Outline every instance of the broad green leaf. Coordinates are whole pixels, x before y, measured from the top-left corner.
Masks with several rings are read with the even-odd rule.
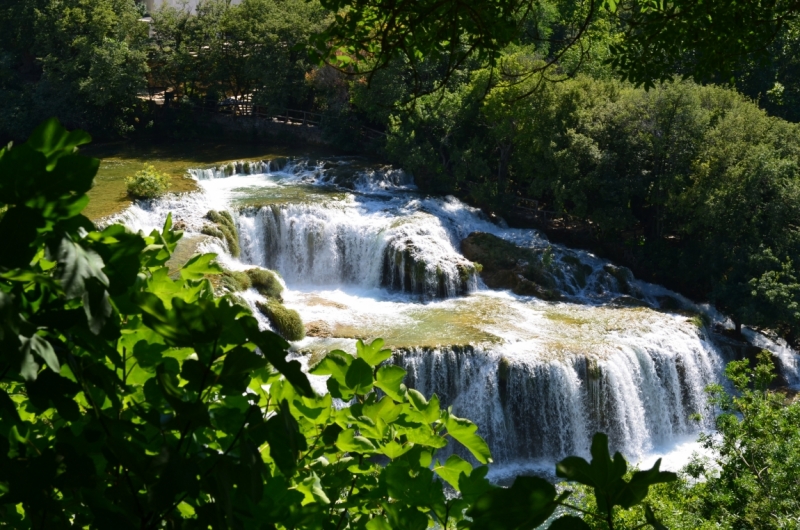
[[[495,487],[485,478],[489,470],[488,466],[481,466],[476,468],[468,475],[463,474],[459,475],[458,488],[462,497],[467,503],[471,505],[481,496]]]
[[[212,261],[216,258],[216,254],[198,254],[189,259],[180,270],[181,278],[185,280],[195,280],[203,278],[205,275],[216,274],[220,274],[224,271],[217,263]]]
[[[379,338],[374,340],[371,344],[365,345],[361,339],[357,340],[357,357],[364,360],[368,364],[373,367],[380,365],[384,361],[390,358],[392,354],[391,350],[382,348],[384,344],[384,340]]]
[[[410,402],[418,411],[423,412],[427,409],[428,405],[428,401],[420,392],[415,389],[409,389],[407,394]]]
[[[366,526],[366,530],[393,530],[388,521],[388,520],[383,517],[377,517],[369,520]]]
[[[376,448],[371,441],[366,438],[356,435],[355,429],[346,429],[338,434],[336,445],[342,452],[367,453],[371,453],[376,451]]]
[[[302,505],[306,505],[311,503],[330,504],[330,501],[323,489],[319,476],[315,473],[312,473],[297,485],[297,490],[303,493],[305,497]]]
[[[676,474],[659,471],[660,460],[649,470],[636,472],[628,483],[623,478],[627,471],[627,463],[620,453],[616,453],[612,461],[609,454],[607,436],[598,432],[593,438],[591,450],[592,458],[591,464],[580,457],[569,457],[558,463],[556,471],[558,476],[594,488],[597,506],[600,513],[610,513],[614,506],[618,505],[624,508],[629,508],[641,502],[647,496],[649,485],[676,480]]]
[[[345,385],[354,393],[360,395],[367,394],[372,388],[373,380],[372,369],[362,358],[357,358],[352,362],[347,371],[345,378]]]
[[[27,359],[33,353],[42,358],[50,369],[57,373],[60,373],[60,364],[56,355],[50,343],[38,334],[35,334],[30,337],[19,336],[23,353]],[[31,365],[28,369],[26,379],[30,380],[35,379],[35,375],[31,378],[31,370],[34,370]],[[38,372],[38,366],[35,370]]]
[[[535,528],[543,523],[550,517],[557,507],[555,487],[545,480],[537,477],[517,477],[513,484],[510,488],[497,488],[489,491],[476,500],[473,506],[467,513],[473,520],[472,529],[477,530],[527,530]]]
[[[438,464],[434,467],[434,471],[447,482],[457,491],[459,491],[459,479],[462,474],[468,476],[469,476],[472,471],[472,465],[467,462],[457,455],[451,455],[443,465]]]
[[[68,237],[64,237],[58,246],[55,258],[58,263],[57,276],[68,299],[82,296],[85,291],[85,285],[88,280],[93,278],[98,280],[103,286],[108,286],[108,278],[103,271],[104,263],[101,257],[94,251],[83,247]]]
[[[402,383],[407,372],[400,367],[392,365],[387,366],[383,366],[378,369],[374,386],[384,391],[389,397],[398,402],[404,401],[407,389]]]
[[[289,412],[288,403],[284,401],[276,414],[266,422],[266,438],[269,444],[270,455],[283,474],[290,477],[297,465],[300,451],[304,451],[308,448],[306,440],[300,432],[296,421]]]
[[[383,469],[382,477],[386,484],[390,496],[411,506],[433,508],[444,505],[444,496],[441,482],[433,480],[433,472],[425,467],[410,467],[407,462],[399,460],[390,463]]]
[[[380,449],[381,452],[391,459],[395,459],[398,458],[413,448],[413,445],[409,443],[405,444],[401,444],[393,440],[383,445]]]
[[[409,442],[435,448],[444,448],[447,444],[447,440],[442,436],[435,434],[428,425],[422,424],[415,428],[411,429],[406,429],[403,431]]]
[[[446,422],[447,433],[467,448],[478,461],[485,464],[492,461],[490,452],[487,444],[480,436],[476,434],[477,426],[469,420],[458,418],[451,414],[448,414]]]

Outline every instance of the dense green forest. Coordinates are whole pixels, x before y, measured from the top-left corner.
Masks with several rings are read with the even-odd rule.
[[[408,169],[423,192],[454,195],[513,222],[516,200],[533,199],[560,222],[544,228],[572,238],[699,302],[710,301],[736,321],[800,345],[800,183],[800,24],[795,3],[528,1],[406,1],[202,0],[195,12],[163,5],[150,14],[134,0],[20,0],[0,4],[0,143],[14,142],[0,152],[0,232],[4,241],[0,279],[0,527],[17,528],[410,528],[535,528],[560,515],[550,528],[797,528],[798,402],[767,389],[774,372],[769,358],[733,363],[727,371],[737,395],[711,387],[719,434],[703,440],[715,462],[697,460],[677,476],[655,469],[633,472],[621,456],[610,457],[604,436],[594,438],[591,463],[573,456],[559,463],[556,473],[576,486],[558,490],[542,479],[520,478],[510,489],[494,488],[485,478],[486,469],[453,456],[440,463],[435,455],[452,437],[484,465],[491,458],[474,425],[403,385],[403,369],[387,366],[381,344],[359,345],[359,357],[336,352],[314,370],[330,377],[326,396],[315,396],[297,362],[286,361],[286,341],[259,328],[248,309],[214,293],[208,277],[221,273],[209,256],[195,257],[172,279],[164,265],[181,235],[170,226],[146,236],[131,234],[118,224],[101,230],[80,214],[99,162],[73,152],[91,134],[98,140],[188,140],[208,130],[199,108],[246,96],[263,108],[319,111],[326,140],[343,151],[361,151]],[[366,142],[356,132],[364,126],[386,133],[382,140]],[[333,407],[332,398],[355,399],[346,408]]]

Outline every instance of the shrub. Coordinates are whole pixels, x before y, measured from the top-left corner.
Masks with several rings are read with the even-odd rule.
[[[145,164],[142,170],[138,171],[133,177],[129,177],[125,179],[128,195],[135,199],[153,199],[161,196],[168,190],[170,181],[169,176],[164,173],[158,172],[153,165]]]
[[[273,271],[262,269],[250,269],[245,271],[253,287],[262,295],[269,298],[273,298],[280,301],[283,287],[276,275]]]
[[[305,329],[301,318],[298,312],[287,308],[282,304],[275,300],[270,300],[265,303],[259,302],[256,304],[259,310],[270,322],[275,331],[287,340],[295,341],[305,338]]]

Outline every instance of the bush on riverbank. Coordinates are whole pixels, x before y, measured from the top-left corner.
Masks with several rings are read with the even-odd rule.
[[[164,195],[169,188],[170,182],[169,176],[164,173],[157,171],[153,165],[149,164],[145,164],[142,170],[138,171],[134,176],[125,179],[126,187],[128,195],[135,199],[153,199]]]

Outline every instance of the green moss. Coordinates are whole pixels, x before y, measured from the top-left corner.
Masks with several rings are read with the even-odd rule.
[[[245,272],[254,288],[262,295],[269,298],[273,298],[277,300],[281,300],[281,295],[283,288],[275,273],[271,271],[263,269],[250,269]]]
[[[235,292],[243,291],[249,289],[252,285],[250,278],[246,273],[238,271],[226,271],[221,275],[220,284],[221,286],[226,288],[228,291]]]
[[[305,336],[305,329],[301,318],[298,312],[287,308],[279,302],[275,300],[269,300],[265,303],[257,302],[257,307],[262,314],[268,319],[277,333],[287,340],[293,341],[302,340]]]
[[[242,306],[246,308],[249,308],[249,306],[245,299],[240,296],[235,294],[230,293],[225,296],[229,299],[229,300],[235,304],[241,305]]]
[[[234,257],[239,257],[240,251],[236,226],[230,213],[226,211],[220,211],[210,210],[206,215],[207,219],[214,223],[214,227],[207,225],[201,230],[202,233],[216,237],[224,241],[226,244],[230,253]]]

